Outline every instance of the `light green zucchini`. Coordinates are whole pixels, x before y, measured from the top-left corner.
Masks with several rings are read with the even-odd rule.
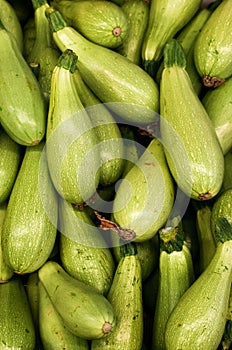
[[[9,1],[5,0],[1,0],[0,3],[0,19],[2,22],[5,28],[12,33],[18,45],[20,51],[23,52],[23,32],[21,24],[14,8]]]
[[[38,286],[39,292],[39,328],[44,350],[71,350],[75,349],[82,350],[89,350],[88,342],[86,339],[82,339],[73,334],[69,329],[65,326],[61,317],[56,310],[48,294],[43,286],[40,281]]]
[[[58,218],[58,211],[57,196],[50,179],[46,159],[42,158],[42,154],[44,143],[43,142],[33,147],[27,147],[20,169],[15,182],[8,202],[7,209],[2,231],[2,245],[7,264],[17,273],[22,274],[33,272],[39,268],[49,257],[55,242],[57,229],[56,225]]]
[[[91,0],[77,1],[66,0],[58,1],[55,0],[51,2],[53,7],[60,12],[69,25],[75,29],[86,38],[92,42],[102,46],[114,49],[123,43],[127,36],[128,28],[127,18],[121,7],[110,1]]]
[[[140,262],[143,282],[148,278],[153,271],[158,266],[159,252],[158,245],[159,247],[158,240],[158,235],[156,235],[150,239],[140,242],[134,243],[136,247],[137,254]],[[119,237],[115,235],[115,239],[112,245],[112,249],[114,257],[117,263],[119,263],[120,259],[122,258],[122,254]]]
[[[136,64],[141,66],[141,50],[146,29],[148,24],[149,14],[149,5],[148,1],[142,0],[128,0],[123,3],[121,7],[126,15],[128,24],[127,34],[123,40],[117,51],[122,55],[126,57]]]
[[[134,231],[135,235],[134,242],[141,242],[152,238],[163,225],[169,217],[174,201],[174,186],[165,158],[163,146],[158,139],[153,139],[135,164],[122,180],[119,185],[114,199],[112,216],[117,225],[123,228],[129,229]]]
[[[214,11],[202,29],[202,30],[198,37],[194,46],[194,60],[198,73],[202,77],[204,85],[208,87],[216,87],[223,83],[226,79],[232,75],[232,67],[231,63],[232,45],[231,29],[232,19],[232,9],[230,0],[223,0]]]
[[[116,323],[115,312],[111,304],[107,299],[94,288],[72,277],[57,263],[53,261],[48,261],[38,270],[39,279],[47,292],[55,308],[63,320],[64,325],[75,335],[85,339],[95,339],[103,337],[113,332]]]
[[[58,193],[66,200],[74,204],[86,202],[94,194],[99,183],[99,179],[100,175],[98,170],[100,165],[100,154],[98,145],[98,140],[91,121],[81,101],[76,89],[73,76],[76,64],[77,58],[76,54],[72,50],[67,50],[60,56],[52,75],[50,99],[47,122],[46,141],[46,152],[50,174],[54,185]]]
[[[111,285],[115,269],[115,265],[112,254],[103,238],[94,225],[85,208],[81,209],[76,208],[60,198],[59,205],[59,228],[60,232],[59,243],[59,253],[62,267],[73,277],[97,289],[101,293],[106,295]]]
[[[111,185],[118,180],[124,168],[124,149],[123,140],[118,126],[112,114],[109,110],[95,95],[84,82],[77,68],[74,73],[74,79],[78,94],[82,103],[92,122],[94,130],[97,136],[100,146],[100,156],[101,160],[99,185],[107,186]]]
[[[226,190],[230,188],[232,188],[232,148],[224,157],[224,177],[222,187],[222,191]]]
[[[204,271],[187,290],[178,302],[168,319],[165,334],[166,350],[188,349],[193,350],[197,349],[201,350],[206,349],[216,350],[220,343],[225,328],[232,278],[232,261],[231,257],[232,251],[232,227],[225,218],[219,218],[217,225],[216,235],[217,246],[216,251],[210,263]]]
[[[54,43],[49,25],[45,13],[46,8],[49,6],[46,0],[33,0],[32,2],[34,10],[35,32],[35,40],[32,47],[31,51],[26,60],[31,67],[38,66],[39,73],[37,78],[39,82],[46,102],[49,103],[50,94],[51,76],[60,55],[60,51],[59,51]]]
[[[212,208],[211,221],[211,229],[213,233],[215,230],[217,221],[220,216],[224,217],[228,220],[231,225],[232,223],[232,188],[230,188],[219,194],[219,195],[215,200],[215,201]]]
[[[227,79],[227,81],[216,89],[212,90],[209,90],[203,98],[202,102],[211,120],[214,127],[220,143],[223,153],[226,154],[232,147],[232,106],[231,102],[232,82],[232,77]]]
[[[33,272],[28,274],[26,279],[25,282],[25,289],[28,301],[30,308],[34,326],[36,339],[36,346],[35,350],[41,350],[43,349],[42,344],[39,327],[39,283],[38,272],[37,270]]]
[[[35,350],[35,331],[30,308],[25,290],[22,279],[18,276],[15,275],[11,280],[6,283],[0,285],[0,307],[1,311],[0,326],[0,348],[3,350],[14,349]]]
[[[185,67],[186,62],[184,53],[179,43],[173,39],[165,46],[164,59],[164,67],[160,87],[160,114],[161,112],[160,126],[161,138],[163,142],[169,168],[177,184],[186,195],[196,200],[206,200],[214,197],[219,191],[222,185],[224,173],[224,157],[214,128],[206,111],[194,90],[190,79]]]
[[[215,253],[216,249],[216,243],[213,235],[211,229],[211,209],[208,205],[197,210],[197,215],[196,222],[198,238],[199,246],[199,272],[202,273],[208,265],[210,262]]]
[[[23,56],[12,34],[6,30],[0,21],[0,40],[1,44],[0,67],[1,92],[0,99],[0,121],[2,126],[12,139],[17,143],[28,146],[38,144],[44,136],[45,132],[46,116],[44,99],[41,92],[39,84]]]
[[[2,249],[2,228],[5,217],[6,216],[7,202],[4,202],[0,204],[0,284],[3,283],[7,282],[13,277],[14,271],[6,264],[3,250]]]
[[[0,152],[1,156],[0,163],[0,203],[1,203],[8,199],[15,181],[20,165],[23,155],[23,150],[21,146],[11,139],[5,131],[1,127],[0,132]]]
[[[143,339],[143,315],[142,292],[142,283],[141,268],[138,256],[137,256],[135,247],[132,243],[126,244],[121,245],[122,253],[122,257],[117,267],[112,285],[109,291],[107,298],[112,305],[117,317],[117,323],[112,333],[106,337],[101,339],[91,341],[91,350],[105,349],[106,350],[141,350]]]
[[[181,222],[177,217],[172,220],[171,225],[159,231],[160,245],[159,268],[158,295],[157,296],[153,322],[152,343],[151,350],[166,350],[164,334],[165,334],[166,326],[167,321],[172,311],[180,299],[181,297],[193,282],[195,278],[192,257],[190,251],[184,241],[184,235]]]
[[[154,81],[142,68],[135,64],[125,57],[112,50],[93,43],[86,39],[73,28],[68,26],[58,11],[55,11],[51,8],[47,13],[53,32],[53,37],[55,42],[62,52],[67,49],[73,50],[77,54],[78,58],[77,66],[84,81],[103,103],[107,103],[108,107],[118,114],[119,116],[132,123],[145,124],[153,122],[156,120],[159,107],[159,90],[157,85]]]
[[[198,96],[202,90],[203,85],[200,77],[196,69],[194,61],[194,54],[193,56],[194,48],[194,44],[196,39],[202,28],[208,19],[211,14],[212,9],[207,8],[203,8],[198,10],[191,20],[184,26],[176,38],[181,45],[185,54],[186,58],[186,71],[187,71],[193,86]],[[156,75],[156,80],[159,84],[160,82],[164,66],[163,62],[162,62]]]
[[[144,69],[152,76],[156,75],[156,70],[163,55],[163,50],[166,43],[191,20],[200,7],[201,2],[200,0],[188,1],[180,1],[182,0],[175,1],[175,7],[172,0],[151,0],[150,7],[150,12],[148,24],[145,35],[142,48],[142,57]]]

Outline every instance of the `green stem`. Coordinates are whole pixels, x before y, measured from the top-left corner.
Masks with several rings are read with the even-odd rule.
[[[68,49],[64,51],[59,58],[58,63],[57,61],[57,66],[60,67],[64,68],[64,69],[68,70],[72,73],[74,73],[75,70],[78,57],[77,56],[72,50]]]
[[[46,8],[46,15],[48,19],[50,25],[53,32],[56,32],[66,27],[67,25],[67,24],[60,12],[56,10],[51,7],[50,6],[47,10]]]
[[[138,254],[137,253],[137,248],[135,243],[131,242],[124,244],[125,241],[122,241],[120,238],[120,253],[121,257],[129,256],[134,255]]]
[[[232,226],[227,219],[223,217],[219,217],[216,223],[216,227],[214,231],[214,233],[215,239],[217,243],[220,242],[224,243],[224,242],[232,240]]]
[[[34,9],[35,10],[40,7],[48,3],[47,2],[46,0],[32,0],[32,4]]]
[[[170,68],[168,67],[178,66],[184,68],[186,67],[186,59],[184,51],[182,47],[178,42],[176,39],[172,39],[165,45],[164,50],[164,68]]]

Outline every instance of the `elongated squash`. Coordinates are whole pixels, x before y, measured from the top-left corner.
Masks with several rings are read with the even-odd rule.
[[[93,125],[80,99],[75,86],[73,75],[77,60],[76,54],[70,50],[66,50],[60,57],[52,74],[51,91],[47,123],[46,140],[46,152],[49,170],[54,186],[61,197],[74,204],[86,202],[94,194],[99,183],[99,179],[100,175],[98,170],[100,166],[100,159],[98,141]]]
[[[6,213],[7,206],[7,202],[4,202],[0,204],[0,284],[8,281],[13,277],[14,271],[6,264],[4,255],[2,249],[2,228]]]
[[[9,135],[2,129],[0,129],[0,152],[1,156],[0,165],[0,203],[1,203],[8,199],[15,181],[17,176],[17,175],[23,155],[23,150],[21,146],[11,139]]]
[[[227,79],[227,81],[216,89],[212,90],[209,90],[203,98],[202,102],[211,120],[214,127],[222,149],[224,156],[232,147],[232,106],[231,101],[232,81],[232,77]]]
[[[223,83],[228,78],[232,75],[232,67],[231,63],[232,45],[231,27],[232,23],[232,9],[230,0],[223,0],[219,6],[215,10],[207,21],[198,37],[194,46],[194,61],[199,74],[203,80],[203,84],[208,87],[216,87]]]
[[[45,135],[46,117],[45,104],[39,84],[26,61],[25,60],[12,34],[6,30],[2,23],[0,21],[0,40],[1,44],[0,67],[1,92],[0,99],[0,121],[2,126],[9,135],[14,141],[26,146],[35,145],[39,143]]]
[[[232,227],[225,218],[220,218],[217,223],[216,237],[217,243],[216,251],[210,263],[204,271],[187,290],[181,298],[173,310],[168,320],[165,335],[166,350],[173,350],[186,349],[193,350],[197,349],[201,350],[206,349],[216,350],[220,343],[225,328],[232,278],[232,261],[231,257],[232,251]]]
[[[127,36],[128,28],[127,17],[122,8],[110,1],[105,1],[95,0],[94,2],[90,0],[79,1],[61,0],[51,2],[53,7],[60,12],[69,25],[75,29],[90,41],[102,46],[114,49],[120,46],[124,41]]]
[[[101,339],[91,341],[91,350],[105,349],[108,350],[140,350],[142,346],[143,336],[143,316],[142,293],[142,282],[140,262],[136,253],[136,249],[133,243],[126,244],[121,245],[122,253],[122,258],[121,258],[115,273],[114,279],[107,297],[114,309],[117,316],[117,323],[113,332],[106,337]]]
[[[62,318],[64,323],[71,332],[80,337],[86,339],[96,339],[106,336],[112,332],[115,326],[116,320],[116,315],[110,302],[94,288],[72,277],[57,263],[53,261],[47,261],[39,270],[39,278],[50,298],[56,310]]]
[[[57,229],[58,211],[57,195],[53,187],[49,174],[46,159],[42,157],[44,143],[42,142],[38,145],[27,148],[18,174],[8,202],[6,215],[3,226],[2,237],[2,246],[6,262],[16,273],[23,274],[33,272],[43,265],[49,257],[55,243]]]
[[[65,326],[61,317],[57,312],[51,301],[49,296],[41,282],[40,281],[38,286],[39,292],[39,325],[40,333],[44,350],[63,350],[61,349],[71,350],[75,349],[82,350],[87,350],[89,349],[87,340],[79,338],[75,335]]]
[[[164,68],[162,75],[160,89],[160,110],[161,114],[160,125],[161,139],[164,145],[165,152],[170,170],[177,184],[186,195],[197,200],[206,200],[215,196],[219,191],[222,185],[224,170],[224,157],[215,130],[209,117],[199,98],[195,92],[188,74],[185,69],[185,56],[179,43],[173,39],[166,45],[164,55]]]
[[[35,331],[30,308],[27,298],[23,282],[20,276],[14,276],[10,281],[4,284],[0,284],[0,306],[1,310],[0,327],[0,348],[5,350],[10,349],[16,349],[35,350]]]
[[[79,209],[66,202],[62,199],[59,200],[59,228],[60,232],[59,247],[59,253],[62,267],[73,277],[95,288],[102,294],[106,295],[111,285],[115,269],[115,264],[111,253],[105,241],[87,213],[85,209]]]
[[[163,146],[158,139],[153,139],[135,164],[122,180],[118,187],[113,204],[113,219],[120,227],[130,229],[135,232],[135,242],[141,242],[153,237],[164,224],[167,220],[171,212],[174,201],[174,185],[165,158]]]
[[[93,43],[86,39],[73,28],[68,26],[62,17],[59,11],[55,11],[51,8],[47,13],[52,29],[55,42],[61,51],[68,49],[72,50],[77,54],[78,58],[77,66],[84,81],[102,102],[107,103],[109,108],[128,121],[132,123],[145,124],[155,122],[159,108],[159,90],[157,85],[151,77],[140,67],[135,64],[125,57],[114,51]]]
[[[14,8],[11,4],[11,3],[6,0],[1,0],[0,3],[0,19],[2,22],[5,28],[12,33],[18,45],[20,51],[23,52],[23,32],[21,24]]]
[[[143,43],[142,52],[142,56],[144,69],[152,76],[154,76],[155,71],[163,54],[163,50],[166,43],[180,30],[190,21],[200,7],[201,1],[197,0],[192,1],[184,0],[186,1],[177,0],[174,5],[173,0],[152,0],[150,6],[149,19]]]
[[[74,79],[78,94],[83,105],[85,107],[86,111],[90,118],[100,146],[100,168],[99,170],[100,174],[99,185],[108,186],[116,182],[120,176],[124,168],[124,143],[118,126],[112,114],[109,110],[95,95],[84,82],[77,68],[74,73]]]
[[[188,289],[195,279],[192,258],[191,254],[184,240],[184,235],[181,220],[176,217],[172,221],[171,226],[164,228],[159,231],[160,245],[159,268],[159,274],[158,291],[154,315],[152,338],[152,345],[151,349],[156,350],[166,350],[164,337],[167,321],[172,311],[184,293]]]

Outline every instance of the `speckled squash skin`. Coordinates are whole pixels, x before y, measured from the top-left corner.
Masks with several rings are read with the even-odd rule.
[[[7,264],[16,272],[20,274],[30,273],[38,269],[48,258],[53,248],[55,242],[57,229],[56,227],[58,211],[57,194],[56,194],[50,179],[46,162],[40,165],[41,156],[43,151],[44,143],[40,143],[39,145],[27,148],[18,174],[10,196],[2,231],[2,246]]]
[[[204,26],[196,41],[194,49],[194,61],[199,74],[203,79],[204,84],[207,86],[213,86],[215,87],[221,84],[226,79],[232,75],[231,54],[232,56],[232,35],[231,31],[232,19],[232,9],[230,0],[225,0],[216,8]]]

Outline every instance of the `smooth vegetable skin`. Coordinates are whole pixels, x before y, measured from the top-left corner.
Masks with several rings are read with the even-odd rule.
[[[223,0],[219,6],[215,10],[204,26],[196,41],[194,49],[194,61],[199,74],[203,80],[203,84],[208,87],[216,87],[223,83],[228,78],[232,75],[232,66],[231,62],[232,46],[232,37],[231,33],[232,17],[232,8],[230,0]]]
[[[33,323],[31,312],[24,287],[23,282],[20,276],[14,276],[10,281],[4,284],[0,284],[0,307],[1,311],[0,324],[0,348],[5,350],[10,349],[15,349],[34,350],[36,344],[34,324]]]
[[[160,124],[161,138],[164,145],[166,155],[169,168],[175,180],[184,193],[194,199],[199,200],[206,200],[215,196],[219,191],[222,184],[224,172],[224,157],[215,130],[209,117],[199,98],[194,90],[188,74],[185,69],[185,57],[182,49],[179,43],[174,39],[166,45],[164,53],[164,67],[160,87],[160,109],[161,115]]]
[[[134,246],[130,243],[127,245],[120,246],[123,251],[122,256],[115,273],[114,279],[107,297],[114,309],[117,317],[117,323],[112,333],[106,337],[98,340],[93,340],[91,344],[91,350],[140,350],[142,346],[143,336],[143,316],[142,293],[142,287],[141,266]]]
[[[38,144],[42,139],[45,133],[46,115],[45,104],[39,84],[29,66],[25,60],[12,34],[5,29],[0,21],[0,41],[1,45],[0,66],[1,93],[0,98],[0,121],[4,129],[15,142],[27,146],[32,146]]]
[[[174,185],[166,161],[163,146],[158,139],[153,139],[135,164],[122,180],[119,185],[113,204],[113,219],[120,227],[133,230],[135,233],[135,237],[134,241],[139,242],[152,238],[163,225],[169,217],[174,201]]]
[[[84,81],[102,102],[108,103],[108,107],[114,111],[120,116],[126,120],[134,124],[146,124],[154,122],[157,116],[156,113],[159,109],[159,90],[157,85],[151,77],[140,67],[135,64],[125,57],[114,51],[93,43],[86,39],[73,28],[68,26],[59,12],[51,9],[48,13],[48,17],[53,31],[53,37],[57,45],[61,51],[68,49],[72,50],[77,54],[78,58],[77,66]]]
[[[165,333],[166,350],[182,350],[186,349],[193,350],[197,349],[201,350],[205,349],[216,350],[220,343],[224,330],[226,322],[230,293],[232,278],[232,227],[225,218],[221,218],[217,225],[218,229],[217,234],[217,246],[215,254],[210,263],[204,271],[188,289],[181,298],[172,312],[168,320]]]
[[[116,315],[110,302],[94,288],[83,283],[72,277],[57,263],[53,261],[47,261],[39,271],[39,278],[46,290],[55,308],[62,318],[64,323],[75,335],[85,339],[95,339],[103,337],[109,334],[113,331],[116,321]]]
[[[89,40],[99,45],[113,49],[119,47],[124,41],[128,33],[128,25],[127,17],[122,8],[110,1],[102,1],[98,0],[92,1],[85,1],[55,0],[51,2],[53,7],[60,12],[69,25],[75,29]]]

